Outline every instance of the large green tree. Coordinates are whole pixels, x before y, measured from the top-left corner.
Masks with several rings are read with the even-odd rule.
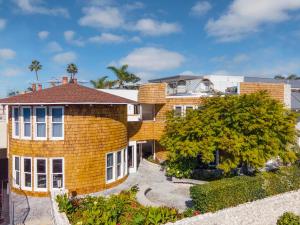
[[[119,68],[112,66],[107,67],[107,69],[111,70],[116,75],[117,79],[116,78],[116,83],[118,86],[118,88],[124,88],[127,83],[136,83],[141,80],[140,79],[139,77],[132,73],[128,72],[128,65],[124,65]]]
[[[263,167],[268,160],[279,157],[285,162],[293,162],[296,158],[296,154],[294,149],[296,142],[296,115],[279,102],[270,98],[266,92],[253,93],[255,94],[205,98],[198,110],[191,111],[184,117],[178,117],[174,112],[169,115],[167,121],[166,134],[161,138],[161,143],[169,152],[169,164],[179,170],[191,171],[195,165],[194,160],[200,153],[203,163],[209,163],[214,161],[214,152],[218,150],[220,154],[220,161],[218,168],[228,172],[240,166],[257,170]]]
[[[116,81],[108,80],[107,79],[108,77],[107,76],[103,76],[96,80],[92,80],[90,81],[93,86],[98,89],[111,88],[114,86],[115,82]]]
[[[35,60],[33,60],[31,64],[28,66],[30,67],[28,67],[31,72],[34,71],[36,76],[36,81],[39,81],[38,70],[39,72],[42,68],[42,66],[39,61]]]

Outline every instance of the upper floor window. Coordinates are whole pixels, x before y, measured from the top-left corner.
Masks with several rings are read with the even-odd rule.
[[[12,126],[12,131],[13,133],[12,135],[15,139],[16,137],[18,138],[20,134],[20,121],[19,108],[17,107],[13,107],[12,114],[13,125]]]
[[[51,127],[51,139],[63,139],[64,137],[64,125],[63,121],[64,121],[63,117],[64,113],[63,107],[51,107],[50,109]]]
[[[174,105],[174,110],[175,116],[185,116],[188,112],[197,108],[197,106],[191,105],[176,105],[175,107]]]
[[[38,139],[43,140],[47,138],[46,133],[46,108],[44,107],[36,107],[35,110],[35,139]]]
[[[31,138],[31,108],[29,107],[22,107],[22,116],[23,120],[22,131],[22,138]]]

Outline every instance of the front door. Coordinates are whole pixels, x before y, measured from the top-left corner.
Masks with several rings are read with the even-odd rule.
[[[137,170],[137,163],[136,156],[137,158],[136,149],[136,143],[130,142],[127,150],[128,169],[129,173],[135,173]]]

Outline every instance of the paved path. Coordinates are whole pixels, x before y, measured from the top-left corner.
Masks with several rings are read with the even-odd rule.
[[[215,213],[209,213],[179,221],[173,224],[180,225],[276,225],[277,218],[287,211],[291,211],[299,215],[300,215],[300,190],[295,192],[291,192],[267,198],[235,207],[222,210]]]
[[[53,225],[52,218],[51,206],[51,202],[50,198],[42,198],[28,197],[12,193],[12,200],[14,204],[14,213],[15,217],[14,220],[15,224],[30,225]]]
[[[163,205],[171,207],[175,207],[182,211],[191,204],[191,200],[189,196],[189,187],[192,185],[186,184],[175,184],[167,180],[165,175],[163,171],[161,171],[160,166],[144,161],[142,161],[139,168],[137,173],[131,174],[125,182],[114,188],[101,192],[94,194],[97,195],[106,195],[115,194],[123,190],[127,190],[134,185],[138,184],[137,185],[151,188],[151,191],[147,193],[147,198],[151,201],[156,204]]]

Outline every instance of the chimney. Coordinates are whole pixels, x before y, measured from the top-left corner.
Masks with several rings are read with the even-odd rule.
[[[77,84],[78,83],[77,78],[74,78],[73,81],[74,84]]]
[[[36,84],[34,82],[32,85],[32,92],[35,92],[36,90]]]
[[[64,76],[62,79],[62,84],[67,84],[68,82],[68,77]]]
[[[42,89],[42,84],[38,84],[38,91],[41,91]]]

